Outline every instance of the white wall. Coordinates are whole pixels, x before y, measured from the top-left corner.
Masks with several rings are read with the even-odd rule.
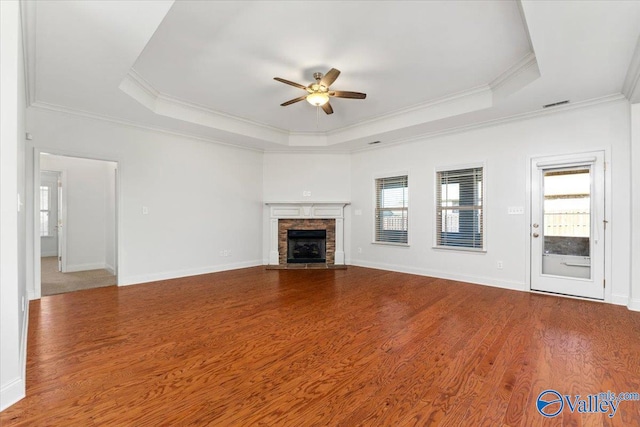
[[[119,194],[118,207],[118,262],[119,284],[131,284],[261,264],[262,208],[262,153],[226,146],[120,124],[40,109],[31,108],[28,112],[33,137],[32,146],[46,152],[107,160],[118,161]],[[228,257],[219,256],[222,249],[231,251]],[[143,207],[148,208],[148,214],[143,214]],[[33,217],[28,222],[33,227]],[[32,178],[32,171],[26,174]]]
[[[347,154],[301,153],[264,153],[264,170],[262,179],[264,202],[347,202],[351,200],[351,156]],[[269,211],[267,205],[263,209],[263,237],[262,244],[263,263],[268,265],[269,251]],[[349,253],[350,210],[348,205],[345,210],[345,254]],[[306,191],[311,192],[311,196],[304,195]]]
[[[106,268],[107,246],[107,209],[110,204],[108,188],[110,170],[114,169],[114,162],[109,162],[64,156],[42,154],[40,160],[40,169],[44,170],[64,172],[66,186],[63,190],[66,202],[66,223],[62,225],[66,228],[66,271],[71,272]],[[115,233],[113,225],[109,225],[111,230]],[[109,240],[113,242],[114,238],[110,236]],[[112,246],[109,251],[114,251]]]
[[[321,153],[313,154],[291,153],[265,153],[264,160],[263,192],[265,201],[349,201],[351,193],[350,154],[325,154]],[[311,191],[311,196],[306,198],[303,194],[304,191]]]
[[[24,110],[26,102],[19,1],[0,1],[0,99],[0,297],[0,411],[24,397],[25,393],[25,379],[26,321],[28,312],[23,304],[26,291],[25,286],[25,237],[24,233],[25,215],[25,207],[20,205],[25,196],[24,187],[24,141],[25,129]]]
[[[640,104],[633,104],[631,107],[631,144],[632,146],[630,160],[632,172],[632,184],[630,193],[632,202],[631,234],[632,248],[631,252],[633,261],[631,265],[632,270],[631,275],[629,308],[640,312],[640,166]]]
[[[629,222],[629,108],[626,100],[592,107],[548,114],[528,119],[386,148],[374,149],[352,154],[352,211],[362,210],[362,216],[352,216],[352,264],[416,273],[523,290],[529,289],[528,268],[529,221],[527,215],[507,215],[507,208],[511,206],[529,207],[528,166],[531,157],[606,149],[606,160],[609,164],[607,198],[611,255],[607,262],[607,300],[626,305],[628,298],[630,257]],[[434,173],[436,167],[463,165],[478,162],[485,162],[487,252],[483,254],[433,249],[434,217]],[[397,247],[372,244],[374,199],[373,192],[374,174],[394,172],[409,171],[409,200],[410,247]],[[503,261],[504,270],[496,269],[497,261]]]

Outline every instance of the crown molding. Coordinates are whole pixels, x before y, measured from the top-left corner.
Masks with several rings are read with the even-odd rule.
[[[234,133],[261,139],[273,143],[287,145],[290,135],[288,131],[261,123],[213,110],[205,106],[180,99],[158,91],[154,86],[140,75],[135,69],[131,68],[119,86],[122,91],[156,114]]]
[[[370,118],[354,124],[326,132],[293,132],[216,111],[205,106],[182,100],[159,91],[132,67],[120,84],[120,89],[154,113],[204,126],[254,138],[286,147],[327,147],[341,144],[426,123],[491,107],[498,96],[505,96],[522,87],[540,76],[535,55],[532,51],[489,83]]]
[[[503,87],[512,80],[519,76],[522,73],[532,67],[537,67],[537,61],[534,51],[530,52],[502,73],[495,79],[488,84],[490,88],[495,91]],[[539,77],[539,70],[538,75]]]
[[[621,101],[627,101],[625,96],[621,94],[614,94],[606,96],[582,101],[571,104],[567,104],[549,109],[541,109],[500,118],[489,120],[467,125],[453,127],[443,130],[429,132],[409,137],[394,140],[377,145],[364,147],[357,149],[351,150],[351,152],[362,152],[386,148],[391,146],[422,141],[428,139],[449,135],[467,132],[479,129],[487,128],[518,121],[522,121],[544,116],[567,112],[574,110],[583,109]]]
[[[550,109],[541,109],[533,111],[467,125],[453,127],[448,129],[426,133],[406,138],[400,138],[378,145],[364,147],[357,149],[341,149],[337,147],[297,147],[285,146],[277,148],[262,149],[229,143],[212,138],[146,125],[142,125],[136,122],[47,103],[39,101],[32,104],[30,108],[72,115],[116,124],[132,128],[138,129],[205,142],[256,152],[268,154],[347,154],[380,149],[402,144],[411,143],[448,135],[467,132],[478,129],[486,128],[523,120],[597,106],[604,104],[627,100],[623,94],[613,94],[607,96],[564,105]]]
[[[366,127],[375,123],[385,120],[398,118],[413,113],[420,113],[430,109],[467,98],[488,93],[492,90],[489,85],[482,85],[440,97],[421,103],[406,107],[387,113],[369,118],[360,122],[334,130],[325,133],[330,137],[332,137],[348,131],[362,127]]]
[[[495,79],[488,84],[479,86],[435,99],[371,118],[353,125],[327,132],[328,137],[333,137],[349,130],[356,129],[359,127],[368,126],[381,121],[396,118],[407,115],[411,113],[423,113],[435,107],[454,103],[464,99],[470,99],[476,96],[483,95],[490,95],[494,96],[496,92],[506,86],[511,85],[525,72],[535,67],[538,78],[540,74],[537,68],[538,66],[535,54],[530,52],[502,73]]]
[[[188,133],[184,132],[180,132],[164,128],[140,124],[140,123],[110,116],[90,112],[82,110],[65,107],[40,101],[36,101],[29,107],[38,110],[50,111],[112,123],[127,127],[174,136],[186,138],[193,140],[210,143],[257,152],[264,152],[263,149],[256,148],[238,144],[233,144],[216,139]]]
[[[630,100],[632,103],[636,103],[640,102],[640,84],[639,86],[640,78],[640,36],[637,42],[635,48],[622,88],[622,92],[626,98]]]

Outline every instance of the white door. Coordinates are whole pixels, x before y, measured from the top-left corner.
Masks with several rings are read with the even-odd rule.
[[[531,186],[532,190],[530,239],[531,245],[531,289],[541,291],[604,300],[604,249],[605,245],[604,188],[604,152],[596,152],[578,155],[549,157],[532,159],[531,172]]]
[[[58,233],[57,229],[58,219],[58,186],[59,172],[53,171],[41,171],[40,176],[40,190],[39,194],[40,212],[40,225],[41,257],[50,257],[59,255],[58,246]]]

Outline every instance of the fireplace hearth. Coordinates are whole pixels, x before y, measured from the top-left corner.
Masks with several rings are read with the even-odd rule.
[[[289,229],[287,232],[287,263],[326,263],[326,230],[303,230]]]

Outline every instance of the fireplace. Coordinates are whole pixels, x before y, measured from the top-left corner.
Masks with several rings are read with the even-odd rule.
[[[318,267],[322,262],[328,266],[345,265],[344,250],[344,208],[349,202],[268,202],[270,218],[269,253],[268,265],[274,265],[285,266],[292,263],[303,264],[314,264]],[[312,255],[301,255],[299,247],[297,256],[311,258],[311,261],[289,261],[295,257],[289,254],[289,230],[298,231],[317,231],[324,232],[324,248],[303,247],[302,251]],[[316,252],[325,252],[318,257]]]
[[[289,229],[287,232],[287,263],[326,263],[326,230],[303,230]]]
[[[278,222],[278,238],[279,265],[285,265],[289,263],[325,263],[332,266],[335,262],[335,219],[280,219]],[[295,260],[291,253],[290,236],[291,230],[294,235],[298,234],[303,240],[314,239],[313,241],[308,243],[316,244],[318,239],[322,239],[323,248],[316,249],[322,252],[320,258],[315,254],[316,250],[311,245],[307,244],[307,247],[299,247],[297,255],[301,255],[300,251],[312,254],[309,256],[297,256],[302,259],[306,257],[307,261]]]

